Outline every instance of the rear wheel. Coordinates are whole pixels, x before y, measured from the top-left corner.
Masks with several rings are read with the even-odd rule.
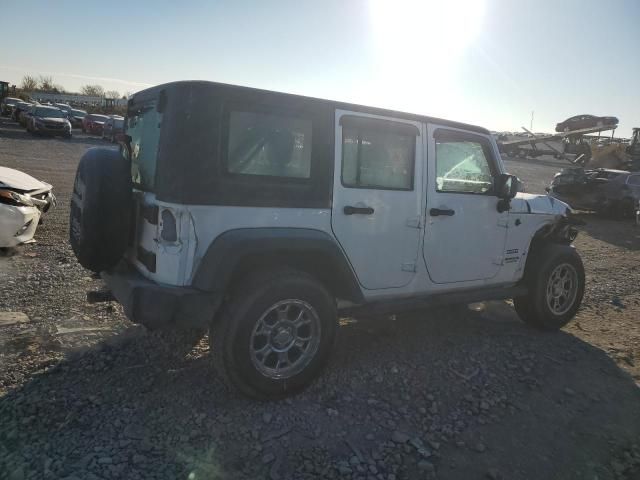
[[[213,324],[210,333],[210,340],[214,365],[225,383],[238,389],[245,394],[258,399],[276,399],[298,392],[314,380],[326,362],[334,341],[337,325],[337,315],[335,301],[323,285],[306,273],[288,269],[253,275],[240,282],[241,288],[237,288],[231,299]]]
[[[532,258],[528,258],[525,276],[525,282],[529,290],[528,295],[514,299],[514,304],[516,311],[522,320],[533,327],[545,330],[558,330],[567,324],[575,315],[581,303],[584,293],[585,277],[583,264],[575,249],[571,246],[555,244],[549,244],[532,253]]]

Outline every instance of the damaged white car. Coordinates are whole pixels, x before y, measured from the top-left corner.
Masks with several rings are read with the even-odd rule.
[[[25,243],[32,242],[35,232],[43,214],[48,211],[51,206],[56,204],[55,197],[52,192],[52,186],[18,170],[4,167],[0,167],[0,248],[13,247]]]

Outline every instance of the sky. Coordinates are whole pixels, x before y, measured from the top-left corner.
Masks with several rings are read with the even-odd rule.
[[[616,136],[629,136],[633,127],[640,127],[640,1],[636,0],[385,0],[181,0],[91,1],[3,0],[1,12],[4,44],[0,52],[0,79],[19,85],[23,75],[50,75],[68,91],[78,91],[83,84],[98,84],[124,94],[174,80],[202,79],[394,109],[482,125],[493,130],[519,131],[521,126],[530,127],[532,113],[535,132],[552,132],[556,123],[576,114],[615,115],[621,120]]]

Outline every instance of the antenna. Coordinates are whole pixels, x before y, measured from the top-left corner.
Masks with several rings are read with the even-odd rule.
[[[534,116],[534,112],[532,109],[531,113],[530,130],[533,131],[533,124]]]

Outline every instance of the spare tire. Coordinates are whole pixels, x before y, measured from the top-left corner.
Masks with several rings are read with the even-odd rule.
[[[83,155],[77,168],[70,208],[70,226],[69,237],[72,248],[80,264],[91,271],[98,272],[110,269],[122,258],[128,243],[132,203],[132,184],[129,164],[118,151],[104,148],[91,148]]]

